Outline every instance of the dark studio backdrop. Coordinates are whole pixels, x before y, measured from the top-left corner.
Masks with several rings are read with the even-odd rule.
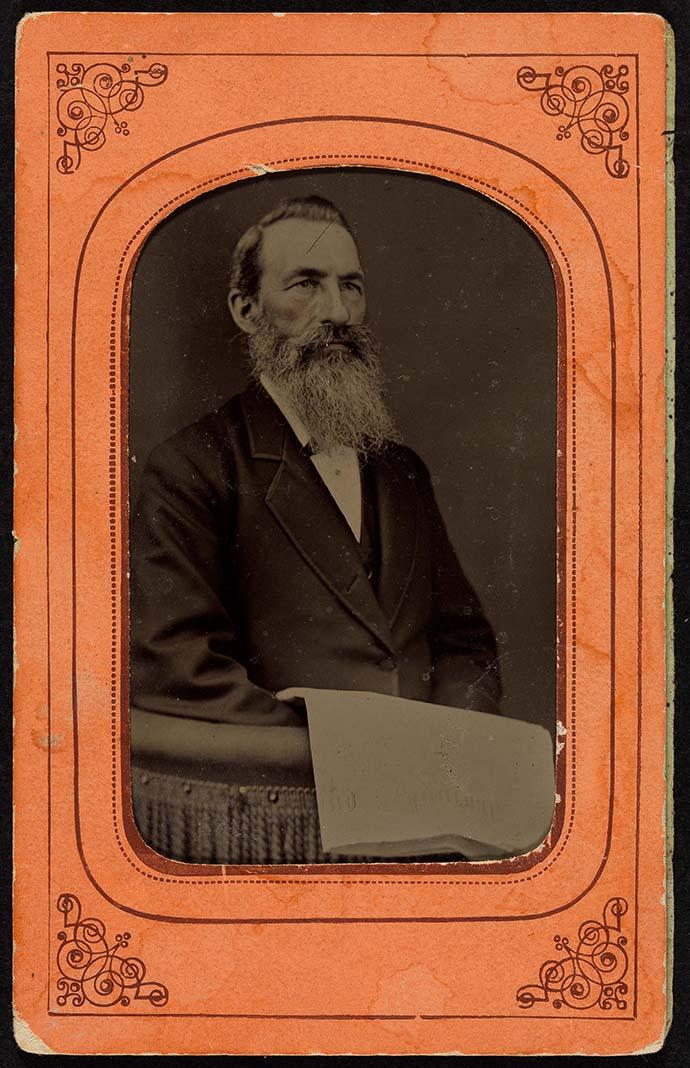
[[[543,247],[522,221],[492,201],[459,186],[427,176],[350,167],[270,175],[232,185],[191,202],[161,224],[144,245],[134,274],[131,298],[129,451],[132,502],[136,500],[142,469],[153,446],[244,388],[248,377],[244,343],[229,314],[226,301],[231,253],[244,230],[284,198],[315,193],[331,199],[345,214],[355,234],[366,276],[368,322],[381,342],[391,405],[407,443],[422,456],[432,475],[440,507],[463,568],[474,585],[498,636],[506,714],[555,728],[557,314],[554,278]]]

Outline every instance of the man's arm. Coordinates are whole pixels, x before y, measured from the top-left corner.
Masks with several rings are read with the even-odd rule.
[[[131,605],[132,705],[147,711],[233,724],[303,726],[304,720],[290,704],[280,701],[272,693],[252,683],[237,656],[241,654],[237,629],[222,596],[226,572],[224,554],[230,553],[233,518],[233,496],[221,492],[189,449],[179,447],[174,439],[155,449],[145,471],[137,508],[132,520]]]
[[[428,473],[425,468],[425,502],[432,530],[431,549],[433,596],[433,617],[430,638],[433,666],[432,699],[434,703],[498,713],[501,694],[500,674],[495,639],[492,628],[484,615],[479,599],[464,573],[449,539],[444,521],[437,505]]]

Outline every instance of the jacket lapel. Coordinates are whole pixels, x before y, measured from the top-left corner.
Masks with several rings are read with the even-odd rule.
[[[379,580],[379,601],[391,629],[397,618],[410,583],[417,553],[419,533],[419,492],[410,478],[411,468],[403,454],[397,450],[391,450],[375,463],[375,472],[379,518],[379,531],[381,551],[381,570]]]
[[[343,605],[389,649],[394,650],[392,636],[384,614],[365,572],[355,539],[346,520],[279,410],[261,387],[251,387],[242,398],[253,458],[280,461],[265,498],[265,503],[305,561]]]

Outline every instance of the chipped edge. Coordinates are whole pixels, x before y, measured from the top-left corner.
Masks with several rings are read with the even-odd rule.
[[[14,1008],[13,1011],[13,1031],[15,1041],[21,1050],[34,1054],[56,1054],[58,1051],[52,1049],[38,1036],[33,1032],[27,1023]]]

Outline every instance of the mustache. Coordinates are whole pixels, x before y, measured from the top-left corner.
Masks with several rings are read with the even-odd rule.
[[[312,360],[328,358],[328,346],[337,345],[344,347],[354,357],[361,360],[370,359],[372,352],[378,354],[378,345],[371,330],[365,326],[318,324],[305,334],[293,341],[293,348],[300,362],[308,363]]]

